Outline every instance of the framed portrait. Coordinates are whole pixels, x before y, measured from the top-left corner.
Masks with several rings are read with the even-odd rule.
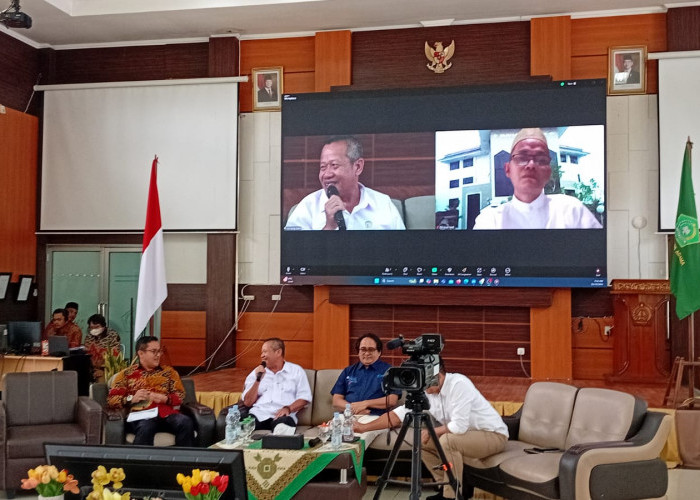
[[[251,77],[253,97],[253,111],[273,111],[281,109],[281,96],[283,93],[283,67],[269,67],[267,68],[252,68],[252,77]]]
[[[4,300],[6,298],[7,292],[12,274],[10,273],[0,272],[0,300]]]
[[[16,301],[21,302],[26,302],[28,299],[31,291],[34,275],[19,275],[19,288],[17,294]]]
[[[608,95],[638,94],[642,94],[646,93],[646,83],[647,77],[646,73],[647,51],[646,46],[623,46],[619,47],[610,47],[608,55]]]

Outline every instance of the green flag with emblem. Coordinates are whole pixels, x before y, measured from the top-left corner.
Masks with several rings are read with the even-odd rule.
[[[676,220],[674,248],[671,263],[671,272],[670,279],[671,291],[676,298],[676,313],[681,320],[700,308],[700,236],[698,232],[698,223],[693,186],[691,160],[692,144],[688,138],[683,161],[678,207]]]

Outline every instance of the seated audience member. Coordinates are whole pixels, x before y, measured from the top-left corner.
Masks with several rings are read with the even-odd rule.
[[[115,330],[106,328],[106,319],[101,314],[94,314],[88,320],[88,333],[85,338],[84,345],[91,358],[93,381],[104,382],[104,367],[105,361],[104,356],[108,351],[114,355],[119,355],[121,339],[119,335]]]
[[[178,374],[171,366],[160,366],[161,351],[159,340],[151,336],[143,336],[136,342],[136,351],[139,363],[123,370],[116,375],[108,395],[107,407],[111,409],[128,409],[130,414],[137,412],[156,409],[155,416],[126,422],[127,429],[135,434],[134,445],[154,445],[154,435],[159,431],[172,432],[175,436],[176,446],[194,446],[194,426],[192,420],[178,411],[185,397],[183,384]]]
[[[74,323],[68,321],[68,312],[64,309],[59,308],[54,310],[52,314],[52,321],[48,324],[44,330],[44,336],[47,337],[54,335],[63,336],[67,337],[70,348],[78,347],[81,345],[82,337],[82,333],[79,327]]]
[[[249,413],[255,417],[255,429],[275,430],[276,426],[283,424],[292,428],[296,428],[297,420],[296,413],[312,402],[312,395],[306,374],[302,367],[284,359],[285,347],[283,340],[276,338],[270,338],[263,343],[261,354],[261,364],[252,371],[246,378],[243,393],[243,404],[249,408]]]
[[[509,161],[505,163],[505,174],[513,183],[514,193],[511,200],[498,206],[483,208],[475,220],[474,229],[597,229],[603,227],[589,209],[575,197],[562,194],[545,195],[544,189],[552,174],[551,162],[547,140],[540,128],[526,128],[519,131],[513,142]]]
[[[380,359],[383,345],[381,339],[373,333],[366,333],[359,338],[356,347],[358,351],[359,361],[343,370],[331,391],[334,408],[339,411],[344,411],[346,403],[350,403],[354,415],[380,415],[396,405],[401,392],[396,391],[386,396],[381,385],[385,372],[392,366]]]
[[[76,321],[76,318],[79,310],[79,306],[77,302],[67,302],[65,308],[68,314],[68,322],[73,324],[77,327],[80,332],[82,338],[82,330]]]
[[[285,226],[285,230],[338,230],[340,222],[345,225],[339,229],[356,230],[376,230],[380,229],[403,230],[405,226],[398,209],[387,195],[366,187],[358,181],[364,167],[363,148],[359,140],[353,136],[336,136],[328,139],[321,150],[319,177],[321,188],[305,197],[293,210]],[[327,192],[332,185],[335,189],[335,195]]]
[[[441,357],[438,385],[426,388],[425,393],[430,407],[428,412],[439,424],[435,430],[447,459],[453,466],[452,470],[456,479],[461,482],[464,458],[484,458],[504,450],[508,437],[507,427],[500,416],[466,376],[455,373],[447,373]],[[447,481],[448,478],[436,448],[426,429],[421,432],[422,450],[422,460],[437,481]],[[360,433],[384,428],[400,426],[409,410],[405,406],[401,406],[366,424],[354,423],[355,431]],[[456,494],[451,486],[445,485],[441,493],[428,497],[428,500],[441,500],[447,498],[455,498]]]

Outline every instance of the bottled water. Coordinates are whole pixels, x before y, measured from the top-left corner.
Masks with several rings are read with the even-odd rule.
[[[225,429],[225,443],[230,445],[234,443],[240,434],[240,414],[239,409],[237,404],[233,404],[235,405],[231,406],[225,420],[226,424]]]
[[[354,437],[354,433],[353,428],[354,419],[350,403],[346,403],[342,428],[342,442],[352,442]]]
[[[339,412],[335,412],[331,425],[331,447],[336,449],[341,447],[342,441],[342,424],[340,414]]]

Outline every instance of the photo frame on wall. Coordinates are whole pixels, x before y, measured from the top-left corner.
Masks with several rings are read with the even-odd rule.
[[[646,74],[647,50],[646,46],[622,46],[618,47],[610,47],[608,55],[608,95],[641,94],[646,93]]]
[[[33,275],[19,275],[19,286],[16,299],[17,302],[26,302],[29,297],[34,277]]]
[[[11,279],[12,273],[0,272],[0,300],[4,300],[6,298],[9,285]]]
[[[251,77],[253,97],[253,111],[275,111],[281,109],[281,97],[283,93],[283,67],[269,67],[267,68],[252,68],[252,77]]]

